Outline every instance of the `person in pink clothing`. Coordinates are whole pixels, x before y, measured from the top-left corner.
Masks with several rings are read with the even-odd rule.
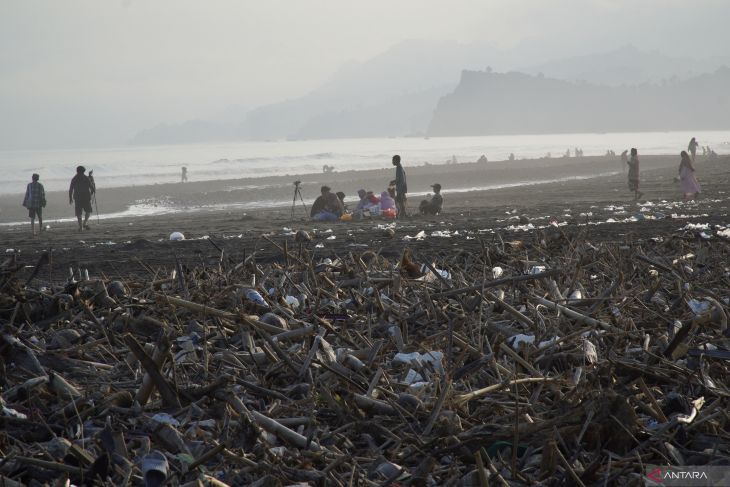
[[[388,191],[383,191],[381,194],[380,204],[381,210],[394,209],[396,208],[396,204],[394,199],[390,195]]]
[[[692,159],[686,151],[681,151],[681,160],[679,170],[680,185],[683,195],[685,201],[690,200],[694,200],[701,191],[701,189],[695,175],[695,169],[692,163]]]

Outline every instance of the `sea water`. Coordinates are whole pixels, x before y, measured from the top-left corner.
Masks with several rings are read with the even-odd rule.
[[[455,157],[458,162],[474,162],[483,154],[491,161],[506,160],[511,152],[519,159],[543,157],[550,153],[552,157],[561,157],[567,149],[581,148],[586,156],[604,155],[610,149],[618,154],[631,147],[637,147],[640,154],[673,154],[685,150],[691,137],[696,137],[701,146],[710,146],[720,154],[730,152],[730,131],[698,131],[694,132],[660,132],[593,134],[516,135],[498,136],[420,138],[416,137],[313,140],[256,141],[158,146],[141,146],[64,150],[0,150],[0,194],[23,193],[32,173],[39,173],[46,190],[62,190],[67,188],[78,164],[93,170],[99,187],[114,187],[178,182],[182,166],[187,167],[189,181],[249,178],[288,174],[321,173],[324,165],[334,166],[335,171],[389,168],[392,154],[401,154],[406,167],[427,164],[443,164]]]

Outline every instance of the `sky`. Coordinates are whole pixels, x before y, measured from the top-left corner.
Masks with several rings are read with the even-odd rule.
[[[678,56],[728,55],[730,32],[724,24],[730,16],[730,2],[719,0],[374,0],[365,1],[341,0],[0,0],[0,149],[110,146],[123,144],[138,131],[160,123],[218,116],[232,107],[254,107],[301,95],[315,88],[347,62],[364,61],[407,39],[454,40],[464,43],[486,42],[514,54],[513,66],[496,66],[504,69],[545,60],[608,50],[630,43],[640,48]]]

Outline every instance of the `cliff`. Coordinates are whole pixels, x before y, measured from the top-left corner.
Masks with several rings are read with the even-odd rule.
[[[502,73],[463,71],[461,79],[454,92],[439,100],[428,129],[428,135],[439,136],[590,132],[610,132],[730,129],[730,119],[727,115],[730,108],[730,93],[726,90],[730,83],[730,68],[724,67],[713,73],[668,83],[613,87],[586,83],[572,82],[518,73]]]

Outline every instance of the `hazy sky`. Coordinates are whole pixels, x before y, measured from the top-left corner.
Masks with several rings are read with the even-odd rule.
[[[231,106],[255,106],[301,95],[319,84],[346,62],[365,60],[406,39],[438,39],[464,42],[485,41],[515,53],[514,65],[611,49],[630,43],[642,49],[657,50],[669,55],[728,55],[730,33],[725,24],[730,15],[730,2],[723,0],[372,0],[366,2],[343,0],[0,0],[0,148],[82,146],[121,144],[138,130],[161,123],[213,116]]]

